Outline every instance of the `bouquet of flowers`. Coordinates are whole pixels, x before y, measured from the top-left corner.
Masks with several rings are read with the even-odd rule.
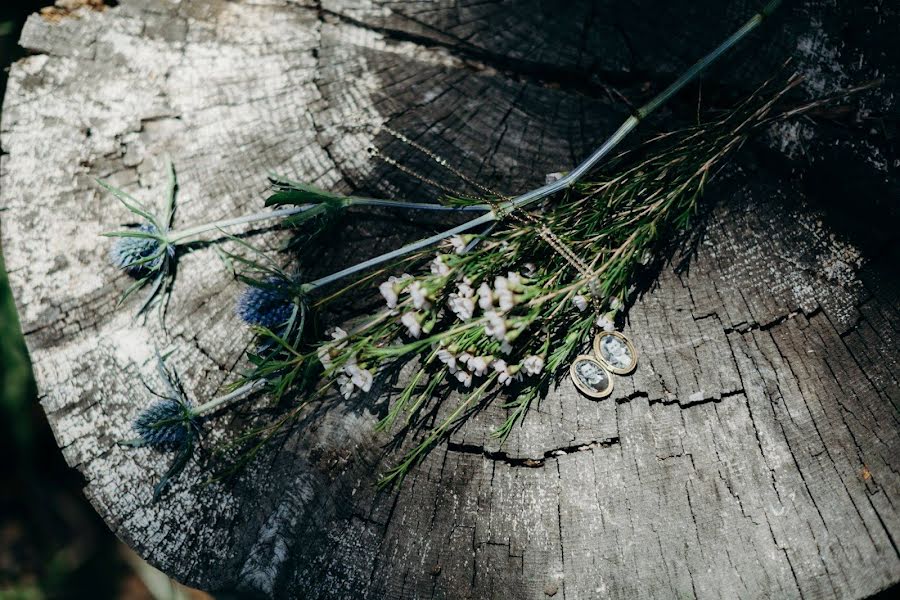
[[[547,185],[510,199],[467,178],[448,163],[394,130],[383,129],[478,190],[478,198],[449,193],[437,203],[418,203],[340,195],[279,177],[271,178],[273,192],[266,202],[270,210],[177,231],[171,228],[177,184],[172,168],[169,198],[162,219],[122,191],[105,186],[143,221],[139,227],[108,234],[117,237],[111,260],[137,279],[124,296],[146,286],[150,291],[139,312],[157,303],[164,308],[179,250],[202,232],[270,220],[314,239],[350,207],[378,206],[393,210],[436,211],[475,216],[453,227],[311,282],[240,237],[223,237],[237,249],[226,256],[243,267],[239,277],[248,287],[237,301],[237,314],[254,330],[259,342],[247,356],[249,367],[226,394],[195,406],[175,375],[160,365],[168,387],[133,423],[138,437],[128,443],[176,450],[176,460],[156,489],[157,497],[188,461],[206,415],[256,392],[290,399],[293,407],[274,423],[256,432],[235,466],[247,463],[262,445],[310,404],[335,393],[347,398],[372,391],[374,381],[402,365],[413,367],[377,428],[387,431],[419,422],[426,406],[435,402],[455,402],[379,480],[379,485],[398,484],[413,466],[472,411],[497,398],[508,411],[493,433],[504,440],[553,382],[568,374],[582,393],[598,399],[610,394],[617,376],[628,375],[638,364],[637,348],[617,330],[633,297],[635,279],[661,261],[675,236],[690,228],[706,183],[750,135],[773,120],[807,111],[829,99],[773,116],[775,104],[799,81],[794,77],[774,93],[769,81],[732,109],[690,129],[655,136],[634,150],[617,155],[602,172],[594,168],[635,126],[759,24],[779,4],[776,0],[624,123],[612,137],[570,173],[548,176]],[[334,301],[367,285],[376,288],[384,304],[379,311],[323,327],[322,314]]]

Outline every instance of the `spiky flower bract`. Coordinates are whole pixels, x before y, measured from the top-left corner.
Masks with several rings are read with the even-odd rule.
[[[140,412],[131,424],[138,437],[130,440],[120,442],[120,445],[132,447],[150,447],[163,452],[177,452],[176,457],[154,488],[153,501],[157,501],[171,480],[184,469],[193,453],[194,446],[201,433],[200,415],[204,413],[204,405],[194,409],[177,375],[166,368],[162,358],[158,357],[158,371],[167,388],[164,394],[157,393],[144,383],[146,388],[159,399]]]
[[[258,285],[251,285],[239,296],[236,307],[236,313],[247,324],[266,328],[272,331],[279,331],[287,324],[295,310],[296,303],[293,297],[294,293],[288,281],[274,276],[267,278]]]
[[[120,304],[132,294],[145,286],[151,287],[136,314],[143,314],[160,294],[164,295],[169,291],[174,271],[175,246],[170,237],[170,229],[175,209],[175,199],[178,186],[173,163],[168,159],[167,164],[168,177],[167,196],[165,210],[162,217],[156,216],[139,201],[124,191],[115,187],[104,181],[98,180],[99,185],[116,197],[130,213],[141,219],[141,224],[137,227],[122,231],[108,232],[104,236],[118,238],[110,251],[110,258],[113,264],[138,279],[122,293]],[[160,306],[160,315],[162,319],[164,302]]]
[[[139,414],[133,423],[133,428],[144,445],[167,450],[176,449],[185,443],[191,436],[200,431],[198,418],[187,403],[173,398],[165,398],[156,402]]]
[[[175,258],[175,247],[169,243],[165,245],[156,226],[148,223],[139,226],[135,231],[160,237],[119,237],[110,250],[110,260],[116,266],[132,275],[137,276],[145,275],[159,270],[164,260]]]

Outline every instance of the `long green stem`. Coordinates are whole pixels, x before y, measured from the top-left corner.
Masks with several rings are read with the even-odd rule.
[[[395,250],[362,262],[335,273],[306,284],[305,288],[309,291],[323,286],[376,265],[393,260],[393,259],[431,245],[449,237],[466,231],[480,225],[488,223],[496,219],[495,213],[491,211],[479,217],[453,228],[404,246]]]
[[[501,218],[513,210],[520,208],[572,186],[625,138],[638,124],[757,27],[777,8],[782,0],[771,0],[767,5],[711,52],[698,61],[673,83],[638,110],[635,115],[630,116],[603,144],[573,170],[559,180],[527,192],[499,205],[498,209],[458,226],[420,240],[309,283],[306,288],[312,290],[380,264],[439,242],[452,236]]]
[[[313,205],[305,205],[301,206],[294,206],[277,210],[263,211],[235,218],[219,220],[199,225],[179,231],[171,232],[168,236],[168,241],[172,244],[183,243],[186,239],[209,231],[223,229],[245,224],[249,224],[292,215],[300,213],[310,208]]]
[[[268,211],[263,211],[235,218],[219,220],[170,233],[167,237],[169,244],[185,243],[188,239],[208,231],[225,229],[235,226],[260,222],[301,213],[317,205],[313,203]],[[345,207],[366,206],[396,208],[408,210],[419,210],[449,212],[484,212],[490,210],[490,206],[485,204],[460,206],[451,206],[432,203],[422,203],[366,198],[348,197],[345,202]]]
[[[486,212],[491,210],[491,206],[487,204],[469,205],[464,205],[458,206],[429,203],[404,202],[400,201],[366,198],[349,197],[347,206],[371,206],[431,211],[448,212]]]
[[[268,381],[262,380],[255,380],[244,385],[227,394],[212,399],[205,403],[198,406],[193,409],[194,416],[199,416],[212,411],[221,406],[235,400],[240,399],[260,389],[266,385]]]

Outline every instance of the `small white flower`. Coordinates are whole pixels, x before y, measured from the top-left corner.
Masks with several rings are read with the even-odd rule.
[[[346,331],[339,327],[335,327],[324,332],[332,338],[333,342],[323,343],[317,350],[317,355],[321,363],[325,369],[330,369],[332,366],[333,351],[340,350],[346,346],[346,341],[344,341],[348,336]]]
[[[431,273],[435,275],[444,276],[448,275],[451,271],[450,267],[445,263],[443,255],[438,255],[430,264],[430,269]]]
[[[478,294],[478,303],[480,308],[485,311],[490,310],[493,306],[493,293],[491,289],[486,283],[482,283],[479,287],[477,292]]]
[[[338,377],[337,381],[340,393],[346,399],[350,398],[354,391],[355,387],[350,378],[344,375]]]
[[[583,311],[587,308],[588,304],[588,299],[584,296],[579,294],[573,297],[572,301],[575,306],[579,311]]]
[[[523,265],[525,276],[529,278],[534,277],[537,273],[537,268],[535,264],[531,263],[527,263]]]
[[[493,366],[494,370],[498,373],[498,383],[509,386],[514,380],[519,378],[518,367],[510,367],[503,359],[494,361]]]
[[[513,309],[516,303],[514,293],[508,289],[502,289],[497,294],[498,306],[502,312],[508,312]]]
[[[468,368],[469,362],[475,357],[467,352],[462,352],[457,358],[458,362],[464,365]]]
[[[465,282],[458,283],[456,292],[450,294],[448,302],[448,306],[460,320],[466,321],[472,318],[475,308],[475,303],[474,298],[475,292],[469,284]]]
[[[618,311],[622,309],[623,305],[620,299],[616,297],[613,297],[610,301],[610,308],[614,311]]]
[[[414,308],[419,309],[427,308],[431,305],[427,298],[427,291],[422,286],[421,282],[417,281],[413,281],[408,287],[408,291],[413,302]]]
[[[348,337],[348,333],[340,327],[335,327],[325,332],[334,340],[337,341],[343,340]],[[342,348],[347,345],[345,341],[340,343],[333,346],[338,349]]]
[[[513,350],[513,348],[511,344],[504,339],[501,343],[500,347],[500,351],[505,354],[510,354]]]
[[[525,358],[522,363],[522,367],[527,375],[537,375],[544,369],[544,358],[536,355],[530,355]]]
[[[654,257],[652,253],[648,250],[645,250],[640,257],[638,262],[643,265],[648,265],[653,261]]]
[[[437,351],[437,357],[442,363],[446,364],[450,373],[453,374],[457,372],[458,368],[457,361],[457,357],[452,353],[449,350],[443,349]]]
[[[486,335],[493,337],[499,341],[504,341],[507,331],[506,320],[496,312],[491,310],[485,312],[485,316],[487,319],[487,323],[485,326],[485,331]]]
[[[366,369],[360,367],[354,364],[346,366],[345,371],[350,378],[352,384],[366,392],[370,391],[374,378],[372,373]]]
[[[405,274],[400,277],[392,276],[388,278],[388,280],[379,285],[379,290],[383,297],[385,298],[388,308],[395,308],[397,304],[400,290],[401,289],[399,284],[411,278],[409,274]]]
[[[470,283],[464,280],[457,285],[457,295],[467,298],[473,298],[475,294],[475,290],[472,288]]]
[[[498,383],[507,386],[511,384],[515,380],[519,378],[519,375],[513,375],[509,370],[505,370],[498,375]]]
[[[494,283],[494,291],[498,292],[506,290],[509,290],[509,282],[507,278],[503,276],[496,276]]]
[[[475,308],[475,303],[473,299],[469,297],[461,297],[456,294],[451,294],[448,301],[448,305],[454,314],[462,321],[466,321],[472,318]]]
[[[450,236],[449,241],[454,250],[456,254],[464,254],[467,244],[466,240],[462,236],[458,235],[455,235],[451,237]]]
[[[458,381],[465,387],[471,387],[472,383],[472,374],[464,370],[460,370],[455,374]]]
[[[418,313],[412,312],[406,312],[401,317],[401,323],[407,328],[410,335],[415,338],[421,337],[421,323],[424,317]]]
[[[613,331],[615,328],[615,324],[608,316],[604,314],[599,316],[596,320],[596,326],[604,331]]]
[[[507,280],[509,289],[516,291],[522,291],[524,286],[521,275],[517,272],[507,272]]]
[[[331,352],[331,344],[322,344],[317,350],[317,355],[320,362],[325,369],[329,369],[333,366]]]
[[[473,371],[475,376],[481,376],[486,373],[492,359],[492,356],[478,356],[469,361],[468,366]]]

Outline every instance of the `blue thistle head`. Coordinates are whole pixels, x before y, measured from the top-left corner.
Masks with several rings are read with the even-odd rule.
[[[251,285],[239,297],[236,308],[237,315],[247,324],[264,327],[272,331],[277,331],[283,328],[292,316],[296,306],[294,298],[296,293],[290,281],[275,277],[270,277],[264,281],[262,286]]]
[[[199,423],[190,406],[176,399],[166,398],[153,404],[138,415],[133,424],[133,429],[137,432],[140,445],[152,446],[162,449],[176,449],[191,441],[194,432],[199,430]]]
[[[141,275],[159,270],[165,259],[174,257],[175,249],[173,245],[167,245],[165,252],[160,254],[162,240],[146,237],[118,237],[110,252],[110,260],[116,266],[133,275]],[[157,227],[151,224],[144,224],[137,228],[138,232],[154,235],[158,235],[159,231]],[[150,258],[157,254],[156,258]]]

